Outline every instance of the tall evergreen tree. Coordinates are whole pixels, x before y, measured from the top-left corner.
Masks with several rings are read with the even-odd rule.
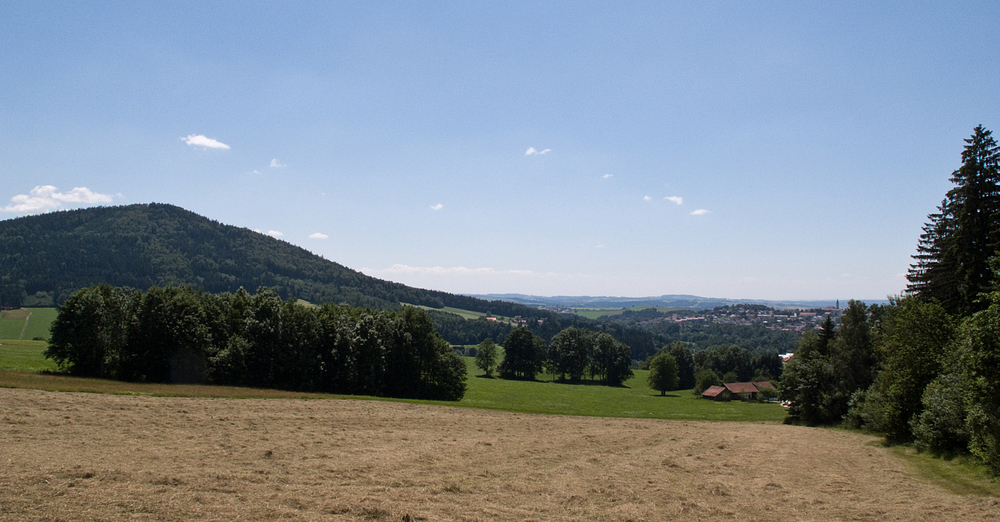
[[[989,260],[1000,245],[1000,174],[1000,150],[990,131],[980,125],[975,128],[962,153],[962,166],[952,174],[951,180],[956,186],[948,192],[937,212],[929,215],[929,222],[924,226],[914,263],[909,270],[907,291],[925,301],[936,300],[951,314],[969,315],[986,307],[987,303],[979,298],[981,294],[989,289],[990,279]]]

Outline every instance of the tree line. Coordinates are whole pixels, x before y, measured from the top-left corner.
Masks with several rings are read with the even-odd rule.
[[[887,306],[871,306],[851,301],[839,327],[825,326],[821,333],[805,336],[785,370],[781,396],[791,402],[790,415],[807,424],[845,423],[849,426],[884,433],[889,443],[909,443],[938,455],[969,453],[980,459],[995,474],[1000,475],[1000,255],[1000,149],[989,131],[978,125],[962,153],[962,166],[951,175],[954,186],[924,227],[908,276],[906,295],[892,298]]]
[[[577,327],[568,327],[556,334],[550,343],[523,326],[512,331],[503,344],[504,355],[501,361],[497,344],[491,338],[484,341],[477,346],[476,365],[490,377],[496,370],[501,378],[510,379],[533,380],[540,373],[551,375],[554,380],[569,382],[580,382],[586,377],[611,386],[621,386],[627,380],[633,377],[632,366],[636,364],[629,355],[635,351],[606,332],[599,332]],[[780,378],[783,365],[777,353],[754,355],[748,350],[737,345],[722,346],[694,353],[685,342],[673,341],[645,360],[640,366],[650,370],[649,383],[652,389],[662,392],[683,389],[692,389],[697,395],[710,386],[726,382],[759,381],[773,381]]]
[[[266,287],[252,295],[241,288],[235,293],[213,294],[183,286],[150,287],[146,292],[104,284],[73,292],[59,309],[46,355],[70,374],[137,382],[202,383],[320,392],[446,400],[460,400],[465,392],[466,367],[447,342],[437,334],[427,313],[414,307],[385,311],[330,304],[311,308],[282,298]]]
[[[503,345],[502,361],[497,346],[492,339],[487,339],[477,346],[476,364],[490,378],[495,370],[502,379],[534,380],[537,375],[544,372],[561,381],[570,382],[581,382],[585,376],[609,386],[620,386],[633,375],[630,348],[606,332],[598,332],[576,327],[567,327],[555,335],[549,343],[526,327],[513,329],[507,336]]]
[[[777,381],[782,376],[783,364],[777,353],[752,354],[749,350],[738,345],[721,346],[692,353],[688,344],[680,341],[672,341],[642,364],[650,370],[648,380],[651,388],[661,392],[691,389],[694,394],[700,394],[711,386],[737,382],[750,382]]]

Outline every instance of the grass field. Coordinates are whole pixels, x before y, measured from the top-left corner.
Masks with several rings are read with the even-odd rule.
[[[48,340],[50,337],[50,326],[57,316],[58,312],[56,308],[26,308],[31,313],[23,338],[25,340],[31,340],[37,338]]]
[[[462,401],[438,403],[453,406],[516,412],[607,417],[691,420],[766,422],[780,423],[786,416],[785,409],[775,404],[731,402],[714,402],[701,399],[688,390],[672,392],[663,397],[646,386],[647,371],[635,370],[635,376],[623,387],[617,388],[588,384],[569,384],[547,381],[513,381],[478,377],[473,358],[465,357],[468,374],[468,389]],[[233,397],[263,397],[261,390],[206,386],[189,387],[154,384],[141,384],[31,374],[56,369],[54,363],[42,356],[47,344],[39,341],[5,341],[0,348],[0,369],[13,373],[0,375],[0,386],[36,388],[54,391],[84,391],[162,395]],[[296,397],[323,397],[323,394],[297,394]]]
[[[577,315],[590,319],[596,319],[602,316],[609,315],[616,315],[621,314],[622,310],[620,309],[574,309],[573,312]]]
[[[752,422],[780,422],[787,416],[785,409],[776,404],[743,403],[738,401],[726,402],[713,402],[702,399],[688,390],[673,391],[664,396],[647,387],[646,380],[649,371],[634,370],[635,376],[618,389],[594,384],[570,384],[548,381],[513,381],[478,377],[473,358],[465,358],[469,372],[468,389],[460,404],[478,408],[535,413],[634,418],[650,418],[680,420],[739,421]]]
[[[482,317],[486,317],[487,313],[484,313],[449,307],[436,308],[422,305],[415,305],[407,303],[400,303],[406,306],[412,306],[423,310],[445,312],[454,314],[462,317],[465,319],[474,320]]]
[[[27,309],[19,309],[17,310],[6,310],[0,311],[0,339],[20,339],[22,331],[25,326],[25,320],[28,315]]]
[[[44,358],[43,354],[48,344],[44,341],[19,340],[3,339],[0,343],[0,370],[25,373],[36,373],[44,371],[53,371],[57,369],[56,364],[52,361]]]
[[[0,311],[0,340],[14,340],[21,339],[30,340],[36,338],[49,339],[49,329],[51,324],[55,319],[58,311],[54,308],[23,308],[21,309]]]

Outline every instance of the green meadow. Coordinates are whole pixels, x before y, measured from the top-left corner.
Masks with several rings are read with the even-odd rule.
[[[16,310],[8,310],[0,311],[0,340],[16,340],[20,339],[29,340],[37,338],[48,339],[50,326],[57,316],[57,308],[23,308]]]
[[[595,319],[607,315],[616,315],[621,314],[621,309],[574,309],[573,312],[577,315],[590,319]]]
[[[41,341],[6,339],[0,339],[0,370],[12,372],[27,373],[37,373],[45,371],[57,371],[57,365],[51,360],[44,358],[43,354],[47,347],[47,342]]]
[[[530,381],[515,381],[481,377],[472,357],[465,357],[468,373],[468,390],[460,402],[435,402],[443,405],[527,413],[682,420],[767,422],[780,423],[786,416],[785,409],[775,404],[707,401],[692,394],[690,390],[671,392],[663,396],[646,386],[647,371],[635,370],[635,376],[622,387],[614,388],[589,383],[567,384],[545,379]],[[41,341],[5,341],[0,341],[0,386],[38,388],[56,391],[88,391],[108,393],[171,395],[308,397],[323,398],[331,395],[227,388],[215,386],[176,386],[157,384],[142,384],[38,374],[57,370],[55,364],[42,356],[47,344]]]
[[[649,371],[634,370],[635,376],[622,387],[614,388],[589,383],[579,384],[560,383],[545,376],[535,381],[515,381],[481,377],[472,358],[465,358],[469,370],[468,389],[460,405],[477,408],[530,413],[635,418],[653,418],[677,420],[739,421],[754,422],[781,422],[786,416],[786,409],[776,404],[707,401],[693,394],[691,390],[670,391],[664,396],[647,387],[646,380]]]

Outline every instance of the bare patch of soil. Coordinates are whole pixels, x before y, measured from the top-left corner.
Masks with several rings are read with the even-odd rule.
[[[334,400],[161,398],[0,389],[0,520],[224,520],[247,519],[330,520],[837,520],[997,520],[1000,504],[996,498],[957,496],[911,477],[899,461],[869,437],[853,433],[778,425],[544,416],[372,401]]]

